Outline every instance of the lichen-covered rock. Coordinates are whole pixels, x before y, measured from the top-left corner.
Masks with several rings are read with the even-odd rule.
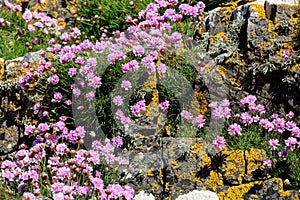
[[[1,72],[0,87],[0,103],[1,107],[0,112],[0,134],[4,135],[0,139],[0,155],[3,155],[14,150],[19,145],[22,140],[23,136],[24,124],[30,120],[26,113],[30,113],[29,109],[32,105],[35,100],[42,97],[38,95],[34,95],[31,100],[27,95],[26,96],[23,92],[21,88],[18,83],[18,78],[25,75],[31,68],[36,68],[39,64],[41,57],[38,52],[33,52],[12,60],[8,60],[4,61],[2,58],[0,61]],[[22,67],[22,63],[26,62],[28,63],[28,67]],[[31,141],[23,141],[27,143]]]
[[[223,7],[211,10],[200,24],[198,29],[195,33],[195,39],[199,40],[199,47],[206,43],[206,48],[203,53],[212,58],[207,65],[207,73],[209,73],[213,70],[220,73],[224,79],[223,83],[227,88],[227,95],[232,102],[240,99],[249,94],[253,94],[257,96],[260,103],[265,104],[268,114],[275,112],[286,113],[291,110],[298,115],[300,114],[299,78],[300,70],[299,65],[300,59],[299,52],[296,48],[297,44],[298,27],[300,13],[298,2],[294,1],[283,1],[259,0],[257,1],[239,1],[227,4]],[[218,92],[211,91],[209,96],[213,96]],[[218,68],[223,70],[215,70]]]

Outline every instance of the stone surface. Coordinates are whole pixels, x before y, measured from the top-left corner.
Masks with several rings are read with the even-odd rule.
[[[143,191],[148,194],[152,194],[157,199],[175,199],[194,190],[208,190],[216,193],[219,199],[255,199],[256,195],[260,199],[264,199],[269,196],[277,198],[274,199],[287,199],[298,198],[299,192],[292,190],[283,190],[282,179],[272,178],[268,173],[268,169],[263,166],[263,161],[267,159],[266,153],[262,150],[256,149],[251,149],[248,151],[237,150],[239,151],[227,150],[220,152],[211,151],[212,145],[202,139],[163,138],[165,145],[158,144],[156,139],[155,148],[147,148],[146,145],[138,150],[136,154],[131,154],[130,164],[135,170],[129,179],[129,184],[137,191]],[[142,150],[144,153],[137,153]]]
[[[296,113],[296,117],[300,115],[299,76],[300,71],[299,64],[300,60],[299,51],[296,51],[298,30],[297,25],[299,21],[300,11],[296,1],[271,1],[259,0],[246,3],[242,1],[233,2],[222,7],[211,10],[200,24],[198,29],[195,33],[195,39],[199,39],[199,44],[208,43],[203,53],[212,58],[206,67],[213,70],[207,70],[207,74],[218,68],[223,68],[223,70],[219,71],[223,78],[223,83],[227,88],[227,97],[238,105],[238,100],[249,94],[257,95],[259,103],[266,105],[267,114],[278,112],[284,114],[291,110]],[[291,54],[288,58],[282,54],[288,50]],[[214,96],[215,92],[210,90],[210,96]]]

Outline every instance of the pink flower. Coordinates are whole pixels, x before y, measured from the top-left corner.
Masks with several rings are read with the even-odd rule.
[[[113,103],[117,106],[121,106],[123,104],[123,100],[122,96],[118,95],[113,98]]]
[[[112,140],[112,141],[114,145],[114,146],[119,147],[123,145],[123,141],[121,137],[117,136],[119,137],[114,137]]]
[[[56,148],[56,152],[60,155],[61,155],[65,154],[67,147],[67,145],[63,143],[61,143],[57,145]]]
[[[124,88],[126,90],[130,89],[131,87],[132,89],[132,86],[130,82],[131,81],[125,80],[123,82],[122,80],[121,87]]]
[[[57,102],[61,102],[62,98],[62,94],[59,92],[55,92],[54,94],[54,98]]]
[[[133,114],[137,115],[141,112],[146,110],[145,100],[140,100],[142,101],[137,102],[135,105],[131,106],[131,110]]]
[[[35,22],[34,25],[35,26],[39,28],[43,28],[43,24],[40,22]]]
[[[65,184],[64,183],[56,182],[57,183],[53,183],[51,187],[51,191],[56,193],[61,192],[62,192],[62,190]]]
[[[283,56],[286,57],[290,57],[291,53],[287,50],[286,49],[283,53]]]
[[[40,123],[37,128],[37,129],[39,133],[48,131],[50,128],[50,126],[46,123]]]
[[[279,144],[279,140],[277,139],[270,139],[268,143],[269,143],[269,148],[272,150],[276,150]]]
[[[135,56],[142,56],[144,53],[144,48],[140,45],[136,46],[133,47],[133,52]]]
[[[175,44],[179,44],[182,40],[182,34],[178,32],[174,32],[173,34],[172,32],[171,39],[170,37],[171,42]]]
[[[251,115],[247,112],[246,113],[242,113],[240,117],[241,122],[245,125],[249,126],[253,121],[253,119]]]
[[[242,128],[241,127],[241,126],[236,123],[232,124],[231,124],[228,129],[228,133],[233,136],[240,135],[241,135]]]
[[[92,185],[93,183],[94,189],[95,190],[97,190],[102,191],[104,186],[104,183],[102,179],[98,178],[92,178],[91,181]]]
[[[47,83],[48,81],[49,83],[54,85],[58,84],[60,79],[59,78],[57,75],[54,75],[50,77],[47,79]]]
[[[71,100],[68,100],[64,101],[64,104],[69,105],[73,104],[72,103],[72,101]]]
[[[272,160],[268,159],[267,161],[266,159],[263,163],[264,166],[271,167],[272,165]]]
[[[256,97],[252,95],[249,95],[247,96],[241,100],[241,104],[244,105],[248,105],[252,103],[256,103],[255,102],[257,98]]]
[[[157,70],[161,73],[166,73],[167,69],[166,65],[162,63],[157,67]]]
[[[92,91],[86,94],[86,99],[87,97],[88,101],[92,101],[94,99],[95,95],[96,94]]]
[[[199,115],[193,120],[192,124],[197,127],[200,128],[202,128],[203,127],[205,123],[205,119],[203,119],[203,117],[201,114]]]
[[[24,135],[29,135],[33,133],[35,129],[35,126],[34,125],[30,125],[26,127],[24,133]]]
[[[22,198],[22,200],[35,200],[36,199],[35,195],[29,192],[24,192]]]
[[[68,176],[69,176],[71,172],[70,168],[66,167],[60,167],[62,168],[58,168],[57,173],[57,177],[62,180],[66,179],[67,177]]]
[[[124,125],[127,125],[131,123],[131,121],[130,117],[128,117],[122,116],[120,120],[122,121],[120,122]]]
[[[32,20],[32,14],[30,10],[28,9],[27,8],[23,14],[23,16],[22,16],[25,21],[28,22],[31,20]]]
[[[220,136],[216,138],[213,142],[214,145],[217,151],[222,150],[224,149],[226,145],[226,141],[224,137]]]
[[[183,112],[182,110],[181,117],[182,117],[187,120],[190,120],[192,118],[192,114],[189,112],[185,110]]]
[[[94,77],[93,78],[89,80],[89,85],[94,88],[96,89],[100,87],[102,85],[101,78],[96,76]]]
[[[96,58],[89,58],[87,61],[87,66],[90,67],[95,67],[97,65],[97,61]]]
[[[81,65],[85,64],[84,63],[84,58],[82,57],[78,57],[75,59],[75,63]]]
[[[72,77],[76,75],[77,73],[77,69],[75,68],[70,68],[68,73],[70,77]]]
[[[287,115],[286,113],[286,117],[288,117],[290,119],[294,118],[294,114],[291,110]]]
[[[161,102],[159,105],[160,108],[165,111],[168,110],[169,106],[169,101],[163,101],[165,102]]]
[[[33,25],[29,24],[28,27],[29,32],[31,32],[31,33],[35,31],[35,29]]]
[[[300,129],[297,127],[295,127],[292,131],[292,135],[295,137],[300,138]]]
[[[288,149],[292,151],[295,150],[295,147],[297,143],[297,139],[293,137],[289,137],[286,141],[285,139],[285,144],[287,148]]]
[[[138,62],[135,60],[133,60],[128,63],[122,65],[122,71],[125,73],[130,71],[135,70],[139,68]]]
[[[73,91],[73,94],[76,95],[74,96],[78,98],[80,96],[81,92],[82,91],[78,88],[75,88],[71,91]]]
[[[58,131],[62,131],[65,127],[65,123],[62,121],[58,121],[60,122],[56,122],[53,127],[54,130]],[[62,118],[61,116],[60,118]]]

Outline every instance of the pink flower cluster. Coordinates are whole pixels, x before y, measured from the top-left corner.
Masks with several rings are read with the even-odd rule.
[[[138,101],[135,105],[131,106],[131,108],[130,108],[133,114],[137,115],[141,113],[141,112],[146,110],[146,107],[145,100],[140,100],[142,101]]]
[[[223,101],[219,106],[215,101],[209,105],[213,108],[213,118],[218,119],[224,117],[224,112],[229,112],[226,116],[228,116],[227,120],[231,122],[227,130],[229,135],[234,136],[238,136],[242,137],[243,130],[246,130],[254,126],[262,131],[265,131],[267,135],[272,135],[274,138],[269,139],[268,143],[270,151],[277,151],[277,156],[283,160],[287,160],[289,151],[293,152],[300,148],[300,129],[295,122],[291,121],[294,117],[294,113],[290,111],[283,117],[279,117],[279,115],[275,113],[268,117],[263,115],[265,115],[265,110],[264,106],[260,104],[256,104],[257,99],[254,95],[249,95],[244,98],[240,101],[242,108],[246,109],[245,112],[237,113],[234,115],[230,114],[229,103],[227,100]],[[225,144],[225,139],[219,136],[213,143],[216,149],[219,150],[223,149]],[[263,162],[266,167],[270,167],[278,161],[269,159]],[[286,139],[283,139],[283,135],[285,135]],[[245,125],[245,128],[241,127]]]
[[[230,104],[228,100],[226,99],[224,100],[219,104],[217,102],[213,102],[208,105],[209,107],[213,109],[212,111],[212,115],[213,119],[217,119],[216,120],[225,118],[227,119],[231,117],[231,109],[229,108]]]

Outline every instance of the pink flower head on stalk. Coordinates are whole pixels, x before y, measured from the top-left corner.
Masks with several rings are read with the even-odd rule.
[[[49,83],[54,85],[58,84],[60,79],[59,78],[57,75],[54,75],[50,77],[47,79],[47,83],[48,81]]]
[[[34,125],[30,125],[26,127],[24,133],[24,135],[28,135],[32,134],[35,130],[35,126]]]
[[[131,81],[125,80],[123,82],[122,80],[121,87],[125,89],[126,90],[130,90],[128,89],[132,88],[132,86],[130,82]]]
[[[181,117],[182,117],[187,120],[193,119],[192,118],[192,114],[189,112],[185,110],[183,112],[182,110]]]
[[[70,68],[68,73],[70,77],[76,76],[77,73],[77,69],[75,68]]]
[[[36,199],[35,195],[29,192],[24,192],[22,198],[22,200],[35,200]]]
[[[297,141],[297,139],[293,137],[290,137],[286,140],[285,141],[286,148],[292,151],[294,151],[296,147],[296,144],[298,144]]]
[[[279,143],[278,139],[270,139],[268,143],[269,143],[269,148],[272,150],[276,150],[279,144]]]
[[[283,56],[286,57],[290,57],[291,53],[287,50],[286,49],[283,53]]]
[[[292,129],[292,135],[297,138],[300,138],[300,128],[298,127],[296,127]]]
[[[23,16],[22,16],[25,21],[28,22],[32,20],[32,14],[30,10],[28,9],[27,8],[23,14]]]
[[[226,141],[224,137],[220,136],[218,137],[213,141],[213,145],[214,145],[217,151],[222,150],[224,149],[226,145]]]
[[[167,69],[166,65],[162,63],[157,67],[158,72],[162,73],[166,73]]]
[[[233,136],[240,135],[241,135],[242,128],[241,127],[241,126],[235,123],[233,124],[231,124],[228,129],[228,133]]]
[[[33,25],[29,24],[28,27],[29,32],[31,32],[31,33],[35,31],[35,29]]]
[[[123,100],[122,96],[118,95],[113,98],[113,103],[117,106],[121,106],[123,104]]]
[[[112,140],[113,143],[115,147],[121,147],[123,145],[123,141],[121,137],[117,136],[118,137],[114,137]]]
[[[67,149],[67,145],[63,143],[61,143],[57,145],[56,148],[56,152],[60,155],[61,155],[65,154]]]
[[[139,57],[143,55],[144,53],[144,48],[140,45],[136,46],[133,47],[133,52],[135,56],[139,56]]]
[[[62,98],[62,94],[59,92],[55,92],[54,94],[54,98],[57,102],[61,102]]]
[[[192,124],[197,127],[200,128],[202,128],[203,127],[205,123],[205,119],[203,119],[203,117],[201,114],[199,115],[193,120]]]
[[[264,166],[271,167],[272,165],[272,160],[268,159],[267,161],[266,159],[263,163]]]
[[[245,105],[249,105],[253,103],[256,103],[254,102],[258,99],[256,97],[252,95],[249,95],[247,96],[241,100],[241,104],[245,106]]]
[[[137,115],[141,113],[139,112],[145,111],[146,109],[146,107],[145,100],[140,100],[142,101],[137,102],[135,105],[131,106],[131,110],[133,114]]]
[[[87,92],[86,97],[88,101],[92,101],[94,99],[95,95],[96,94],[92,91],[88,93]]]
[[[138,62],[135,60],[133,60],[128,63],[122,65],[122,70],[124,73],[128,73],[127,72],[135,70],[139,68]]]
[[[294,118],[294,113],[291,111],[290,110],[288,114],[286,114],[286,118],[287,117],[290,119]]]
[[[169,101],[163,101],[165,102],[161,102],[159,105],[160,108],[165,111],[168,110],[169,106]]]
[[[87,61],[87,66],[90,67],[95,67],[97,64],[97,59],[95,58],[89,58]]]

